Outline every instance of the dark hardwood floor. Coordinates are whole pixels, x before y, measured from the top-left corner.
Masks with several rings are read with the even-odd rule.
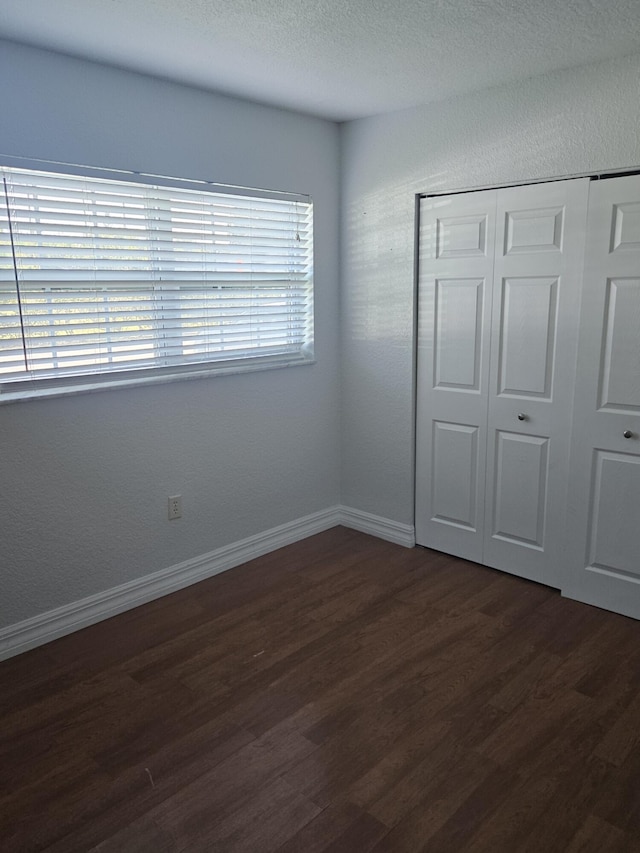
[[[0,850],[120,853],[179,851],[278,853],[452,851],[599,853],[640,850],[640,623],[564,599],[553,590],[425,549],[409,550],[338,527],[179,592],[0,664]]]

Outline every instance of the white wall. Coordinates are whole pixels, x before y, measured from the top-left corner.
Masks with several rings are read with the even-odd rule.
[[[522,182],[527,180],[640,165],[640,56],[635,56],[545,76],[424,107],[351,122],[342,130],[342,434],[343,438],[342,501],[347,505],[409,524],[413,523],[414,463],[413,353],[414,349],[414,238],[416,193]]]
[[[0,41],[0,76],[3,92],[0,153],[312,194],[315,204],[316,272],[316,365],[0,406],[0,627],[137,578],[339,502],[338,335],[338,127],[333,123],[248,103]],[[170,524],[166,519],[166,497],[182,493],[184,518]]]

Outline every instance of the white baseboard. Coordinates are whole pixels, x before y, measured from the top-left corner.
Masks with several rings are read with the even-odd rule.
[[[270,552],[340,524],[407,547],[413,547],[415,540],[414,527],[344,506],[336,506],[303,517],[143,577],[30,618],[0,630],[0,660],[8,658],[210,577]]]
[[[295,520],[143,577],[33,617],[0,630],[0,660],[13,656],[182,588],[287,545],[340,524],[340,516],[337,506]]]
[[[410,548],[415,546],[415,527],[346,506],[338,506],[340,523],[344,526],[364,532],[385,540]]]

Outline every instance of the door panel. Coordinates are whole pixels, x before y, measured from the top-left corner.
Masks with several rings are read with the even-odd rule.
[[[607,280],[605,303],[605,326],[603,352],[601,365],[602,389],[600,396],[600,408],[606,408],[633,411],[640,413],[640,313],[640,278],[618,278]],[[635,366],[629,360],[629,356],[636,353]]]
[[[552,373],[556,335],[555,331],[558,279],[550,277],[535,278],[510,278],[502,281],[502,305],[499,348],[500,356],[498,391],[500,395],[532,396],[550,398]]]
[[[640,202],[634,202],[626,203],[614,204],[612,208],[613,218],[613,226],[611,230],[612,238],[611,252],[623,250],[640,251]],[[623,180],[619,178],[614,180]]]
[[[567,569],[562,594],[640,619],[640,279],[640,178],[634,176],[593,182],[590,195],[587,246],[571,458]]]
[[[640,579],[640,529],[637,499],[640,494],[640,456],[597,451],[594,455],[594,469],[591,488],[593,499],[589,522],[591,534],[590,538],[588,563],[591,568],[604,570],[615,575],[626,574]]]
[[[540,437],[497,431],[495,490],[492,537],[539,550],[543,549],[546,514],[546,498],[548,462],[548,439]]]
[[[482,344],[482,329],[484,294],[484,283],[482,279],[438,279],[435,283],[435,365],[434,388],[456,388],[479,393]]]
[[[416,458],[416,540],[420,544],[480,562],[483,554],[485,472],[491,303],[494,255],[496,191],[422,199],[420,209],[417,393]]]
[[[478,475],[478,428],[461,424],[434,422],[432,478],[432,496],[431,503],[433,519],[475,532],[477,528],[476,484]]]
[[[560,587],[579,309],[589,182],[583,179],[500,190],[497,203],[497,225],[488,416],[487,489],[486,502],[494,510],[485,514],[484,563],[527,578]]]
[[[487,231],[487,214],[483,211],[469,216],[436,216],[436,222],[437,244],[436,257],[440,259],[486,257],[487,253],[486,235]]]
[[[506,212],[505,242],[504,255],[537,252],[557,252],[561,250],[562,241],[564,208],[560,206],[551,208],[535,207],[530,209],[510,210]],[[519,193],[527,192],[530,188],[516,188]]]

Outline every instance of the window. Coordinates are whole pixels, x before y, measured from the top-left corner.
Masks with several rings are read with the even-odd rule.
[[[0,396],[36,388],[45,389],[217,370],[246,369],[310,361],[313,342],[312,205],[308,197],[240,190],[137,177],[135,182],[109,176],[83,176],[0,166]]]

